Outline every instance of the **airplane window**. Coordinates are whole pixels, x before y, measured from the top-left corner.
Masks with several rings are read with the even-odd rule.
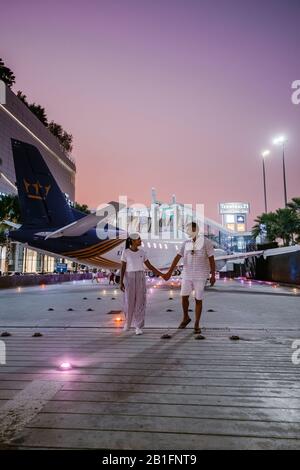
[[[176,244],[175,249],[178,250],[178,245],[177,246]]]
[[[165,249],[169,249],[168,248],[167,244],[163,245],[165,246]]]
[[[162,248],[162,244],[160,242],[159,247],[161,250]]]
[[[157,248],[157,247],[156,243],[153,243],[153,247],[156,248]]]
[[[151,243],[148,242],[147,245],[150,249],[151,247]]]

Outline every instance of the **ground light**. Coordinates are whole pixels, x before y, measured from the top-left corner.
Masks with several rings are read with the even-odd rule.
[[[59,369],[63,371],[67,371],[72,369],[72,367],[71,363],[68,362],[64,362],[59,365]]]

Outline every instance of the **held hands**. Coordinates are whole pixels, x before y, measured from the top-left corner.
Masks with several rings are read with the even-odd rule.
[[[157,271],[157,275],[165,280],[167,279],[165,279],[166,275],[166,274],[159,271]]]
[[[170,278],[172,273],[169,271],[166,273],[162,273],[162,276],[161,277],[166,281],[168,281]]]
[[[164,279],[165,281],[169,280],[171,276],[171,272],[170,271],[166,273],[164,273],[160,271],[155,268],[153,271],[155,275],[160,277]]]

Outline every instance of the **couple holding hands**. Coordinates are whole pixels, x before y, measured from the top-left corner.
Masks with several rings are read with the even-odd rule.
[[[193,290],[195,291],[195,315],[194,334],[201,334],[200,321],[202,310],[202,304],[204,288],[209,276],[211,285],[215,284],[215,271],[214,248],[210,240],[199,234],[199,226],[194,222],[192,222],[185,227],[189,238],[183,242],[167,273],[162,273],[153,266],[148,259],[145,251],[140,247],[142,242],[139,233],[130,234],[126,241],[126,246],[122,254],[121,260],[122,264],[121,270],[120,287],[124,294],[124,306],[125,320],[124,331],[128,331],[131,326],[135,326],[136,334],[139,335],[143,333],[142,329],[145,322],[146,298],[146,283],[144,265],[156,275],[162,277],[165,281],[169,280],[176,266],[181,258],[183,258],[183,269],[181,290],[183,318],[178,328],[183,329],[190,323],[191,319],[189,316],[189,297]]]

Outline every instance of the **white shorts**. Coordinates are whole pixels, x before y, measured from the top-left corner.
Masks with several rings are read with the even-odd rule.
[[[182,279],[181,288],[181,296],[189,296],[192,292],[194,289],[195,293],[195,298],[198,300],[202,300],[203,298],[204,289],[206,284],[206,279],[194,280]]]

